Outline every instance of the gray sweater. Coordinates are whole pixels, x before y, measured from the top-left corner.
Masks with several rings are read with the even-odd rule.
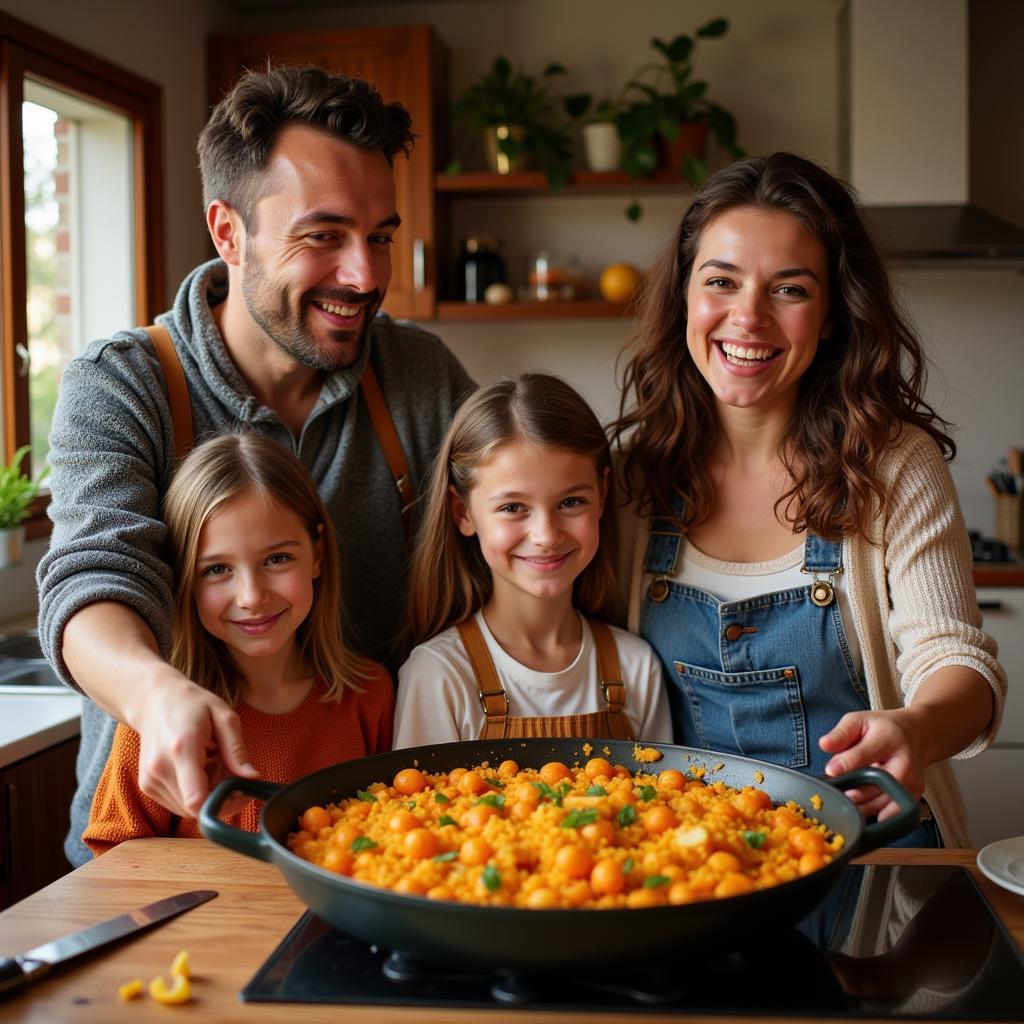
[[[275,439],[295,452],[310,472],[331,515],[339,541],[346,623],[351,643],[395,671],[401,659],[407,552],[397,492],[357,387],[368,356],[373,363],[410,466],[417,493],[422,495],[429,468],[458,401],[473,388],[470,378],[435,335],[379,314],[357,365],[325,376],[320,397],[297,439],[272,409],[258,404],[230,359],[209,309],[227,296],[227,273],[220,260],[197,267],[183,282],[172,310],[157,319],[172,335],[188,382],[196,442],[243,423]],[[165,529],[159,511],[171,474],[174,446],[169,406],[160,365],[145,333],[137,330],[94,342],[64,372],[50,437],[52,538],[38,571],[40,637],[48,658],[68,684],[75,687],[61,656],[61,636],[68,619],[89,603],[108,599],[130,606],[148,623],[166,657],[171,639],[173,571],[165,560]],[[86,823],[95,787],[109,751],[116,722],[86,700],[70,833],[64,849],[75,866],[91,858],[80,837]]]

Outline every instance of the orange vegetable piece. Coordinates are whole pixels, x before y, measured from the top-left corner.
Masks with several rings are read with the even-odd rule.
[[[574,879],[583,878],[589,875],[593,866],[593,858],[588,850],[580,845],[573,843],[560,847],[555,854],[555,865],[569,877]]]
[[[555,786],[560,782],[569,778],[571,774],[567,766],[561,762],[548,762],[539,771],[542,781],[551,787]]]
[[[428,783],[426,776],[423,772],[415,768],[407,768],[399,771],[394,778],[393,785],[396,790],[403,795],[410,796],[415,795],[425,789]]]
[[[439,851],[440,845],[437,835],[428,829],[420,827],[412,830],[407,833],[403,841],[403,848],[408,855],[416,859],[425,859],[436,855]]]
[[[459,851],[459,861],[469,866],[485,864],[492,855],[493,851],[489,843],[481,837],[471,837],[463,842]]]
[[[714,892],[715,898],[724,898],[747,894],[754,891],[754,882],[745,875],[735,872],[730,872],[716,885]]]
[[[643,814],[641,819],[644,829],[648,832],[654,834],[662,833],[678,824],[676,816],[667,805],[658,805],[651,808]]]
[[[461,793],[465,795],[479,795],[486,791],[490,788],[482,776],[477,771],[468,771],[463,774],[458,783],[458,788]]]
[[[598,757],[590,759],[585,765],[584,772],[588,779],[593,780],[603,776],[608,778],[612,778],[615,772],[613,766],[607,759]]]
[[[610,858],[606,858],[597,862],[592,869],[590,877],[590,885],[594,893],[599,895],[612,894],[617,894],[623,891],[626,883],[626,878],[618,861]]]
[[[660,788],[669,790],[682,791],[685,789],[687,780],[683,773],[673,769],[664,769],[658,776],[658,784]]]
[[[313,806],[306,810],[300,818],[300,822],[302,829],[310,833],[311,837],[315,837],[319,832],[321,828],[329,827],[333,824],[333,820],[330,814],[325,808],[318,806]]]
[[[388,827],[391,831],[400,832],[407,832],[421,826],[422,822],[418,817],[406,809],[402,809],[395,812],[388,820]]]

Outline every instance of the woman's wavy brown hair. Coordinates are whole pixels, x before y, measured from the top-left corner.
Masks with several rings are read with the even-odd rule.
[[[924,400],[926,361],[920,342],[894,298],[884,266],[860,214],[852,189],[824,169],[801,157],[785,153],[741,160],[713,175],[702,185],[664,252],[651,271],[641,299],[637,328],[626,355],[619,417],[611,426],[613,440],[627,449],[621,468],[625,500],[636,500],[642,513],[669,514],[681,500],[683,527],[694,527],[709,518],[715,502],[708,465],[719,432],[714,396],[687,351],[686,291],[703,229],[723,212],[742,207],[790,213],[824,245],[828,270],[830,335],[801,379],[796,412],[778,451],[793,483],[778,501],[797,532],[807,530],[832,541],[866,530],[874,500],[886,502],[877,466],[905,423],[920,427],[934,438],[948,459],[955,455],[955,444],[945,431],[949,427]]]
[[[586,401],[566,382],[545,373],[526,373],[513,377],[500,378],[474,392],[458,410],[437,457],[424,498],[425,505],[413,555],[409,593],[409,619],[414,642],[420,642],[465,619],[487,603],[493,591],[492,575],[475,536],[465,537],[459,532],[452,513],[449,486],[464,500],[468,500],[478,469],[503,445],[521,440],[542,448],[570,450],[593,459],[599,482],[605,479],[610,462],[610,446],[600,423]],[[616,533],[613,505],[607,497],[599,528],[599,545],[596,555],[574,583],[574,605],[586,614],[605,619],[610,614],[615,596]]]
[[[230,500],[252,493],[268,505],[280,505],[297,515],[313,542],[322,544],[321,572],[313,582],[313,607],[296,632],[296,647],[305,666],[322,679],[326,690],[324,701],[339,700],[345,687],[362,692],[359,683],[371,680],[375,674],[373,664],[347,647],[343,639],[337,547],[331,522],[313,481],[299,460],[278,443],[252,431],[235,431],[196,446],[180,465],[165,496],[163,507],[175,576],[175,617],[170,662],[177,670],[234,706],[246,698],[246,686],[225,643],[209,634],[202,626],[192,597],[200,535],[204,524]]]

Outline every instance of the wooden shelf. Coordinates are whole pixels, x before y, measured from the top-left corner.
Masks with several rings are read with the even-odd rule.
[[[586,193],[596,195],[605,194],[667,192],[683,192],[691,190],[688,185],[677,173],[670,171],[658,171],[647,177],[634,181],[624,172],[605,172],[575,171],[564,189],[554,193],[542,172],[521,172],[505,175],[488,172],[471,172],[454,175],[440,173],[435,176],[435,190],[440,193],[510,195],[537,194],[560,195]]]
[[[614,304],[599,300],[531,302],[515,302],[499,305],[444,301],[438,303],[436,315],[438,320],[484,321],[523,320],[620,318],[630,315],[629,304]]]

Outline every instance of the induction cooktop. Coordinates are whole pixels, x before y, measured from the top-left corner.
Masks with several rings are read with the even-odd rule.
[[[836,1016],[955,1020],[1024,1020],[1024,959],[966,869],[932,866],[848,866],[824,903],[795,926],[737,936],[734,950],[705,958],[698,949],[665,950],[663,957],[593,966],[583,964],[551,973],[463,970],[456,964],[431,964],[355,940],[306,912],[240,994],[245,1001],[439,1007],[631,1013],[724,1014],[785,1017]]]

